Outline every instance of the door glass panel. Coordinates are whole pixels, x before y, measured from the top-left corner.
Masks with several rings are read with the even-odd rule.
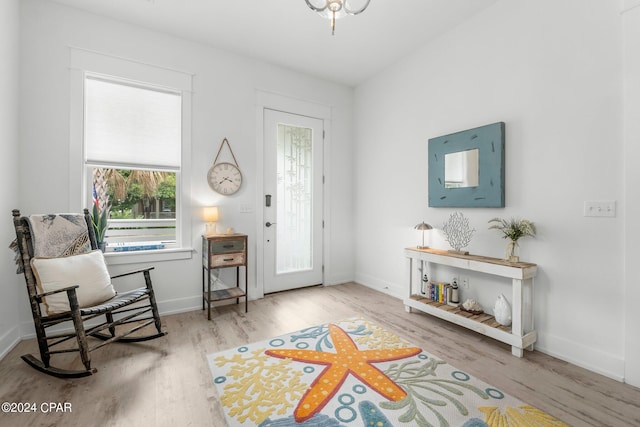
[[[289,273],[313,268],[312,225],[312,196],[313,158],[312,153],[313,133],[311,128],[297,127],[278,123],[277,142],[277,225],[276,264],[276,274]]]

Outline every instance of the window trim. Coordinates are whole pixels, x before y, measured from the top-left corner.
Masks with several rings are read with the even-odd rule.
[[[191,190],[189,177],[191,170],[191,148],[192,84],[193,74],[119,57],[79,48],[70,47],[70,148],[69,171],[69,208],[71,212],[79,212],[90,205],[89,181],[85,177],[84,126],[84,80],[87,75],[98,76],[105,76],[111,80],[137,82],[143,86],[161,88],[180,93],[182,97],[182,125],[181,164],[180,171],[176,177],[176,185],[179,189],[180,199],[176,204],[176,236],[177,248],[173,248],[105,254],[110,264],[136,263],[190,258],[193,251],[190,203]]]

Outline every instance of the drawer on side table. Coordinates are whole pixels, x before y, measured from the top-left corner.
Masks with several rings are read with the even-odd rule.
[[[244,252],[239,253],[234,253],[215,255],[211,255],[211,268],[225,267],[238,266],[244,265],[245,261]]]
[[[225,240],[217,241],[213,241],[211,244],[211,248],[212,254],[218,254],[234,252],[244,252],[245,248],[245,243],[244,239],[234,238],[230,238]]]

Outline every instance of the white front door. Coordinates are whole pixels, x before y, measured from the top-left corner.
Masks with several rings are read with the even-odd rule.
[[[264,194],[263,205],[264,231],[263,235],[264,261],[264,293],[270,293],[323,283],[322,258],[323,192],[323,120],[272,110],[264,109]]]

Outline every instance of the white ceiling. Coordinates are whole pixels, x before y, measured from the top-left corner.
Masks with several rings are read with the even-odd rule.
[[[431,40],[496,2],[498,0],[372,0],[366,11],[356,16],[348,16],[337,21],[335,36],[331,36],[329,21],[309,9],[304,0],[52,0],[58,3],[84,10],[259,59],[333,81],[353,86],[357,85]]]

